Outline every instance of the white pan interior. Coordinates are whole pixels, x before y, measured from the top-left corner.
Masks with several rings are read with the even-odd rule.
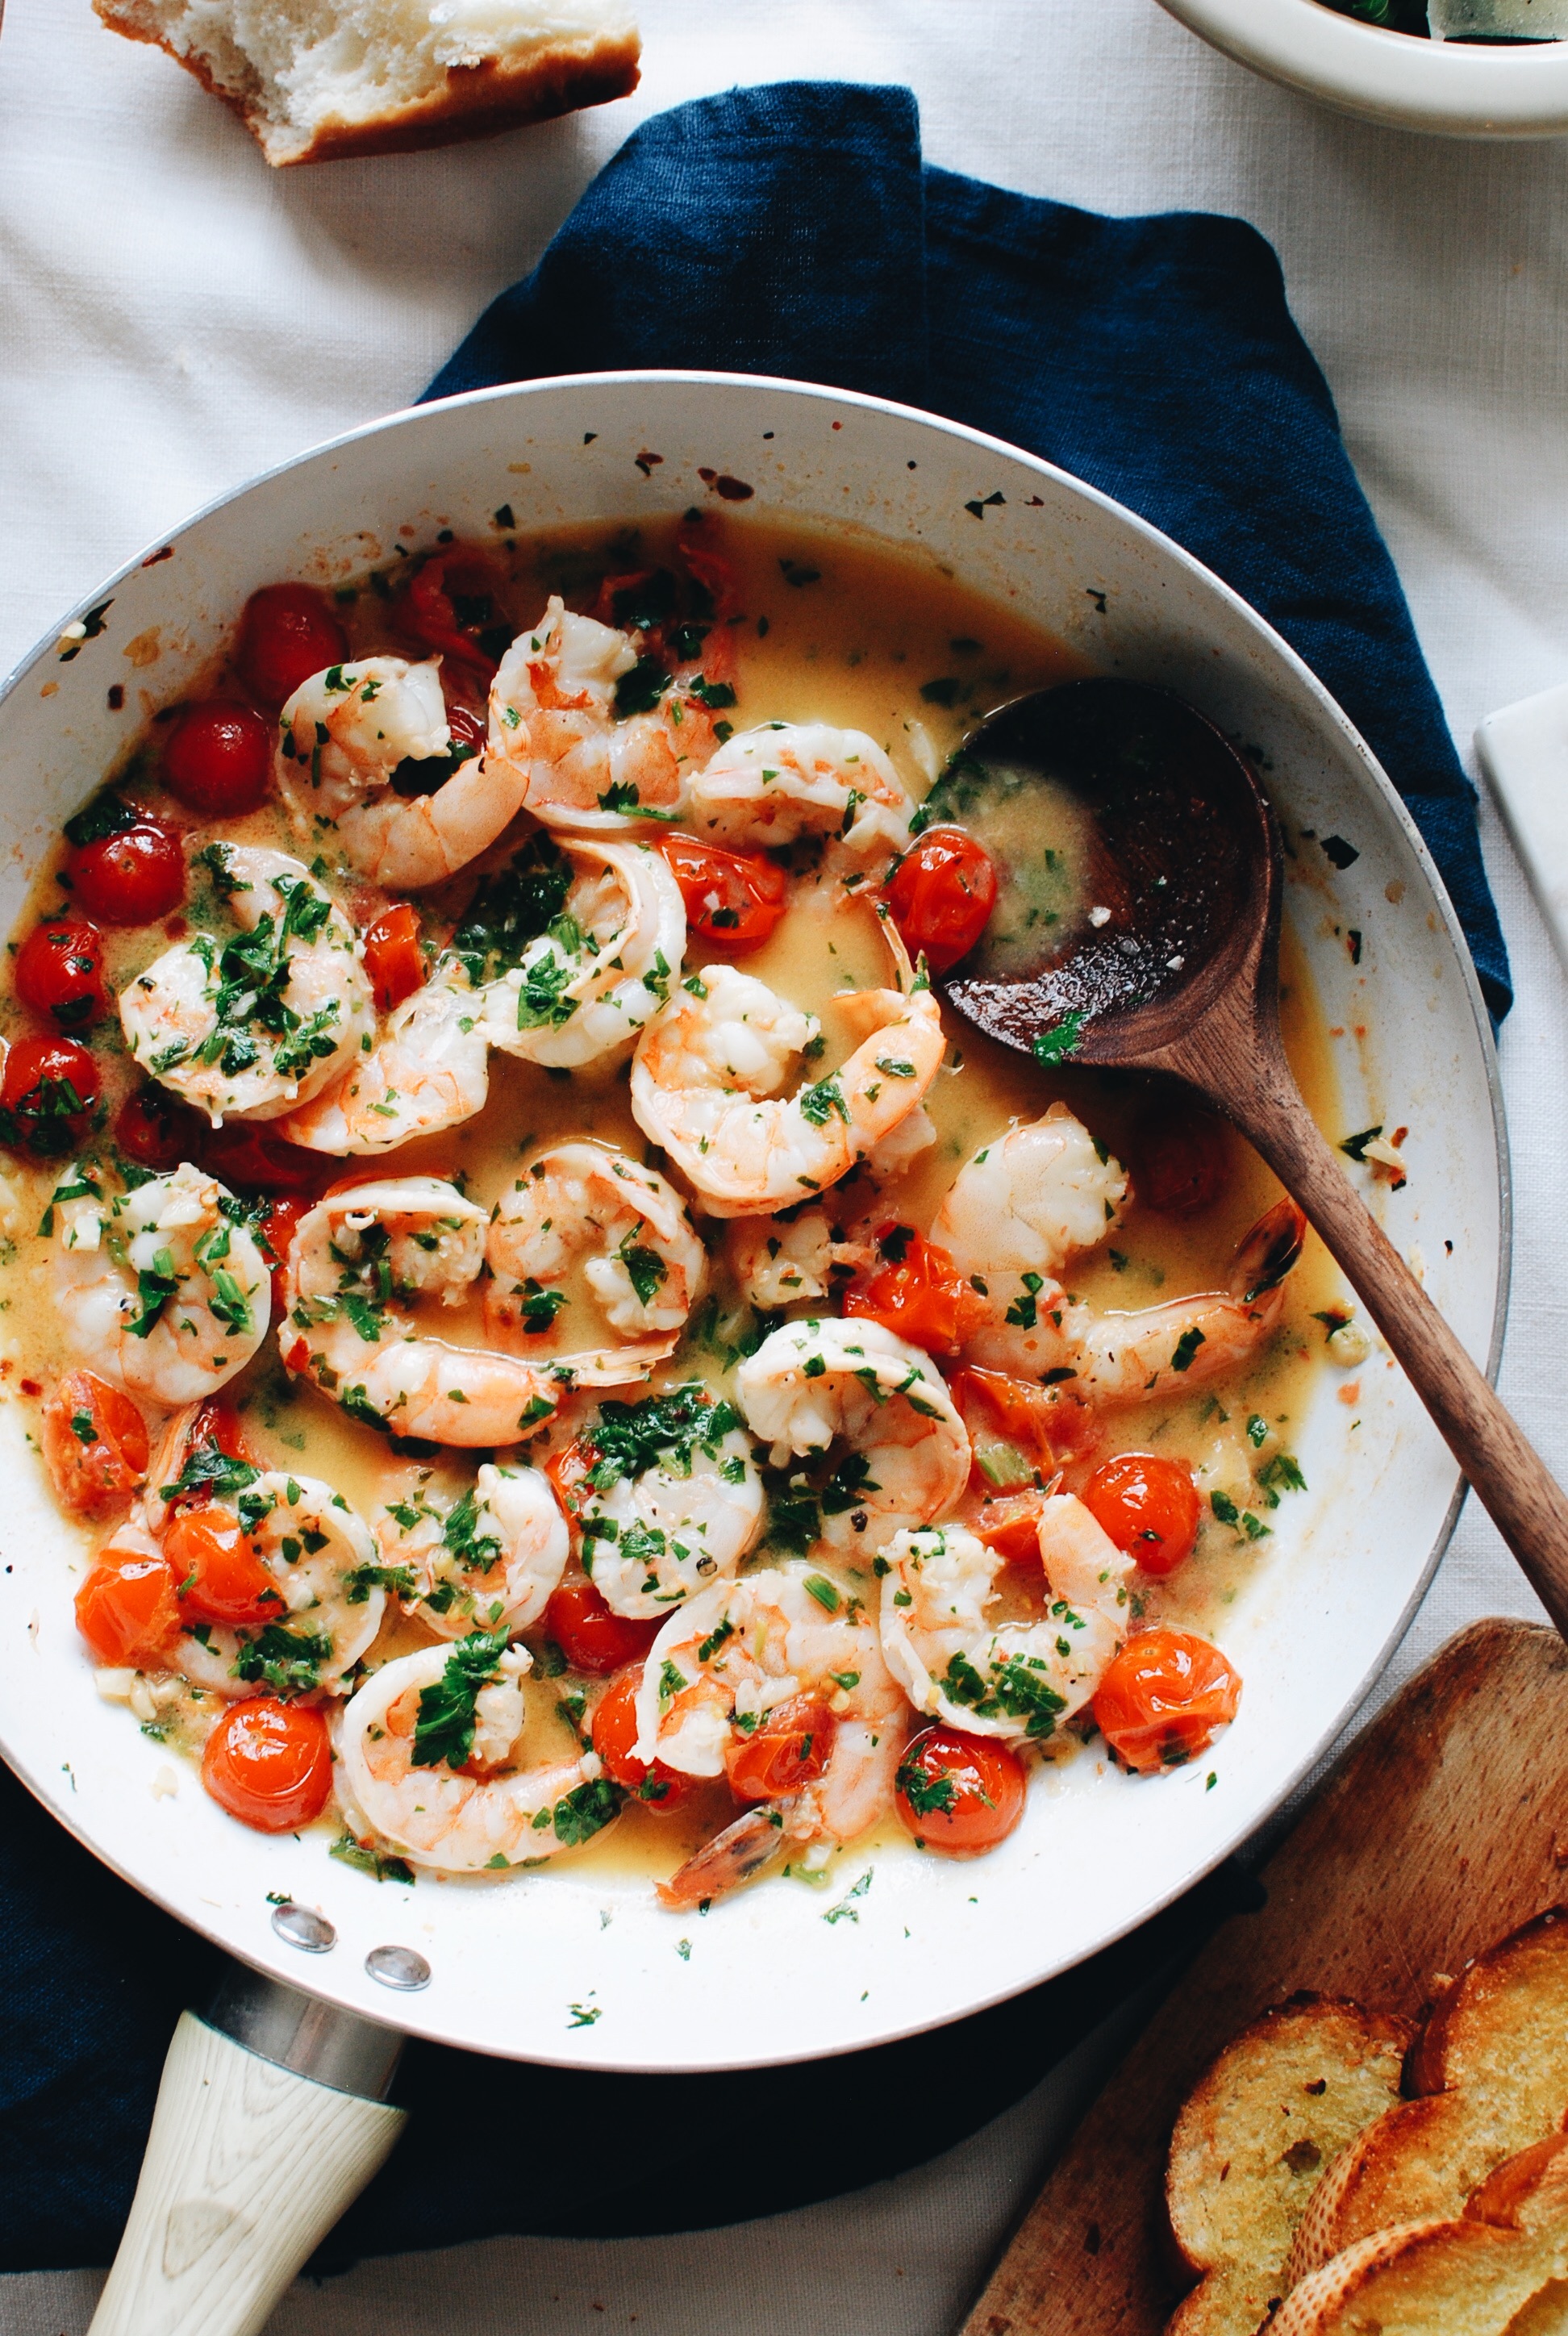
[[[467,2049],[587,2067],[664,2071],[790,2060],[881,2041],[957,2018],[1062,1970],[1134,1926],[1214,1864],[1278,1803],[1353,1708],[1398,1637],[1452,1524],[1457,1472],[1400,1375],[1379,1350],[1363,1372],[1357,1436],[1325,1373],[1296,1445],[1311,1491],[1280,1508],[1268,1555],[1222,1633],[1246,1681],[1239,1718],[1211,1757],[1169,1777],[1135,1782],[1085,1755],[1034,1788],[1024,1825],[996,1854],[967,1865],[910,1854],[848,1862],[828,1893],[774,1880],[697,1917],[662,1913],[645,1881],[554,1870],[499,1883],[380,1884],[327,1858],[327,1836],[265,1838],[229,1820],[182,1765],[173,1796],[153,1794],[170,1756],[99,1697],[71,1614],[79,1554],[54,1514],[19,1404],[0,1404],[0,1747],[33,1789],[93,1850],[164,1906],[250,1963],[363,2013]],[[1502,1123],[1486,1020],[1461,937],[1412,825],[1359,738],[1285,645],[1207,572],[1123,510],[1028,456],[910,411],[798,384],[706,375],[564,379],[485,394],[397,416],[297,461],[210,510],[100,590],[104,629],[67,662],[46,642],[0,699],[0,923],[10,927],[45,839],[93,788],[135,719],[107,708],[112,683],[162,704],[180,693],[253,588],[287,576],[344,577],[445,527],[482,537],[503,503],[520,528],[654,517],[710,500],[703,472],[751,485],[745,514],[855,528],[942,565],[965,585],[1025,608],[1101,667],[1169,684],[1261,754],[1286,828],[1348,837],[1360,856],[1339,873],[1312,847],[1292,861],[1286,913],[1307,952],[1329,1021],[1368,1027],[1360,1063],[1346,1048],[1341,1134],[1376,1122],[1409,1126],[1410,1180],[1385,1220],[1403,1247],[1421,1250],[1427,1288],[1480,1362],[1490,1360],[1506,1292],[1507,1194]],[[320,1907],[338,1933],[331,1952],[307,1957],[274,1933],[269,1893]],[[394,1995],[365,1972],[366,1952],[388,1942],[417,1948],[433,1975],[422,1993]],[[823,1920],[870,1864],[873,1879],[842,1920]],[[1365,934],[1359,968],[1334,927]]]

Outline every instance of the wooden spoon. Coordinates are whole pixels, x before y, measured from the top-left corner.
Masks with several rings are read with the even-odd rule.
[[[932,796],[932,813],[962,817],[1010,875],[1044,861],[1047,836],[1065,840],[1033,901],[1011,886],[979,945],[939,984],[954,1007],[993,1039],[1042,1059],[1170,1074],[1194,1087],[1236,1124],[1301,1207],[1355,1289],[1561,1632],[1568,1638],[1568,1500],[1354,1189],[1310,1114],[1287,1061],[1280,1031],[1278,968],[1282,860],[1275,815],[1251,770],[1213,726],[1173,693],[1147,685],[1101,677],[1029,695],[1001,710],[973,734]],[[1076,910],[1061,862],[1075,861]]]

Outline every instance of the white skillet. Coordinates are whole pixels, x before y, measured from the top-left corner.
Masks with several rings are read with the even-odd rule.
[[[506,1883],[380,1885],[327,1858],[326,1837],[267,1839],[227,1819],[185,1768],[172,1797],[153,1791],[169,1755],[100,1699],[71,1614],[82,1560],[52,1508],[18,1405],[0,1405],[0,1747],[38,1797],[115,1871],[258,1972],[317,2001],[248,1982],[219,2017],[255,2051],[188,2015],[175,2044],[148,2169],[98,2331],[255,2330],[289,2275],[391,2145],[397,2114],[371,2103],[395,2051],[365,2020],[470,2049],[590,2069],[710,2071],[844,2052],[950,2021],[1041,1981],[1134,1928],[1218,1863],[1285,1796],[1353,1711],[1400,1636],[1450,1532],[1459,1500],[1455,1465],[1398,1371],[1378,1353],[1362,1372],[1358,1432],[1327,1374],[1292,1436],[1311,1491],[1283,1504],[1254,1582],[1227,1615],[1222,1640],[1247,1683],[1239,1718],[1212,1759],[1165,1779],[1133,1782],[1083,1757],[1037,1786],[1019,1833],[979,1864],[883,1857],[849,1921],[829,1923],[817,1893],[774,1880],[695,1920],[660,1912],[647,1883],[556,1870]],[[482,394],[394,416],[300,458],[213,506],[92,595],[89,638],[44,642],[0,696],[0,926],[12,924],[40,853],[132,731],[139,705],[177,698],[255,587],[288,576],[334,581],[451,530],[483,539],[504,504],[519,530],[657,518],[700,502],[786,526],[852,528],[1036,618],[1098,667],[1170,685],[1258,753],[1290,838],[1342,836],[1359,856],[1339,871],[1314,842],[1299,842],[1286,904],[1329,1022],[1368,1035],[1339,1046],[1341,1134],[1378,1123],[1408,1126],[1409,1184],[1387,1208],[1394,1238],[1422,1251],[1428,1289],[1480,1361],[1494,1362],[1505,1306],[1509,1200],[1502,1112],[1485,1013],[1457,924],[1413,825],[1362,742],[1294,653],[1227,589],[1158,532],[1082,483],[998,442],[889,404],[789,383],[707,374],[571,377]]]

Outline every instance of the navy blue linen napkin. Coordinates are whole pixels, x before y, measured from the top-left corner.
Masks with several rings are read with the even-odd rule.
[[[1420,823],[1458,907],[1495,1011],[1509,1003],[1506,958],[1477,849],[1473,803],[1419,654],[1398,581],[1343,451],[1327,387],[1290,318],[1274,254],[1243,224],[1196,215],[1113,221],[922,167],[913,100],[899,90],[790,83],[686,105],[645,125],[589,190],[531,277],[494,304],[433,386],[432,395],[547,372],[668,365],[765,371],[851,387],[930,407],[1037,451],[1140,511],[1223,575],[1291,639],[1369,738]],[[852,2188],[930,2157],[1018,2099],[1120,1997],[1193,1947],[1249,1887],[1230,1872],[1079,1971],[938,2035],[874,2050],[856,2064],[856,2097],[878,2102],[871,2120],[833,2114],[840,2089],[815,2067],[704,2078],[590,2078],[411,2046],[396,2089],[415,2117],[387,2166],[324,2249],[317,2266],[513,2230],[609,2234],[709,2226]],[[180,2009],[211,1993],[221,1958],[101,1866],[0,1768],[0,2272],[107,2263],[128,2210],[166,2044]],[[715,2152],[714,2133],[744,2136],[743,2146]]]

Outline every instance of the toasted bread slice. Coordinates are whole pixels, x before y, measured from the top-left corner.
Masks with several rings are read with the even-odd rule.
[[[1412,2023],[1339,2000],[1303,1995],[1261,2016],[1222,2053],[1189,2097],[1174,2127],[1167,2166],[1166,2204],[1172,2234],[1186,2266],[1202,2278],[1169,2323],[1168,2336],[1249,2336],[1285,2292],[1283,2268],[1295,2230],[1321,2169],[1363,2128],[1398,2099],[1403,2059],[1415,2033]]]
[[[1568,2336],[1568,2141],[1559,2136],[1528,2149],[1494,2174],[1460,2216],[1406,2224],[1365,2236],[1310,2275],[1294,2290],[1269,2327],[1269,2336]]]
[[[621,96],[638,86],[640,43],[624,0],[93,0],[102,21],[129,37],[159,44],[241,117],[274,166],[433,146],[490,134]]]
[[[1290,2287],[1363,2238],[1396,2225],[1452,2219],[1495,2167],[1561,2126],[1568,2110],[1568,1909],[1557,1908],[1539,1916],[1473,1961],[1428,2022],[1411,2057],[1409,2076],[1420,2097],[1389,2109],[1354,2138],[1322,2176],[1300,2221],[1285,2270]]]

